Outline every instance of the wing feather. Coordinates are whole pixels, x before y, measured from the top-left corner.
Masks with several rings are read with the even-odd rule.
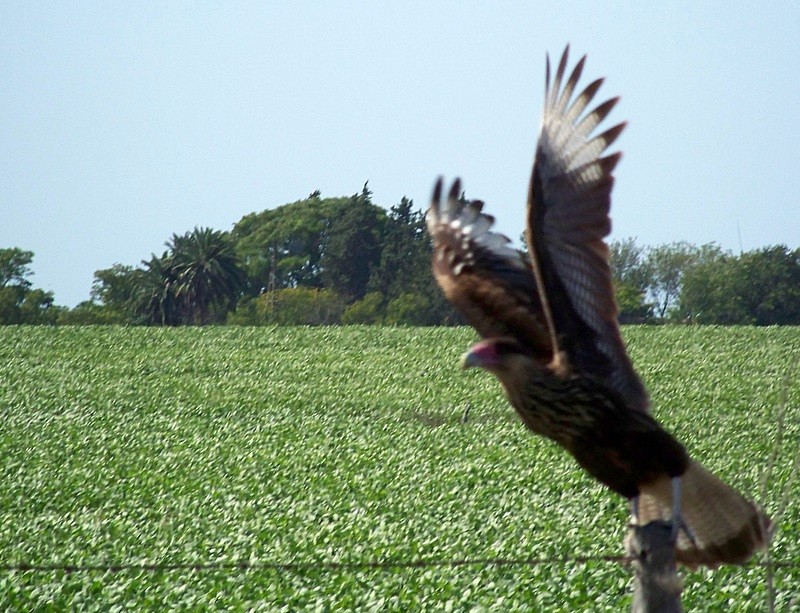
[[[636,409],[647,410],[648,400],[646,392],[628,357],[619,329],[607,246],[604,240],[611,228],[609,216],[610,196],[614,181],[612,173],[620,158],[619,153],[602,156],[625,128],[625,123],[617,124],[595,136],[591,134],[616,105],[618,98],[611,98],[584,114],[602,84],[602,79],[596,79],[571,100],[584,67],[585,57],[581,58],[563,88],[561,84],[568,61],[568,46],[562,55],[552,88],[549,84],[549,57],[547,63],[547,88],[541,129],[534,162],[528,199],[527,234],[532,264],[540,293],[546,297],[544,312],[551,320],[558,341],[575,368],[605,381],[624,396]]]
[[[426,214],[427,228],[433,240],[433,270],[435,278],[449,300],[483,338],[512,336],[542,360],[549,360],[552,350],[546,329],[533,275],[530,265],[520,252],[510,247],[508,238],[491,230],[494,220],[490,215],[482,213],[483,201],[467,201],[461,198],[461,182],[457,179],[451,187],[446,202],[442,203],[442,178],[435,187],[430,207]]]

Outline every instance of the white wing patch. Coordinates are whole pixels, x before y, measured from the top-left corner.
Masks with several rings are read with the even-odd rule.
[[[526,265],[517,250],[510,246],[511,242],[509,238],[491,230],[494,220],[492,216],[482,213],[483,201],[465,201],[461,199],[461,184],[459,179],[455,180],[451,188],[445,206],[441,204],[442,178],[437,183],[431,205],[426,214],[426,223],[437,248],[443,237],[447,237],[448,243],[458,247],[457,251],[452,249],[442,249],[437,257],[441,260],[446,257],[454,275],[460,275],[466,268],[475,265],[476,250],[485,250],[516,268],[525,269]]]

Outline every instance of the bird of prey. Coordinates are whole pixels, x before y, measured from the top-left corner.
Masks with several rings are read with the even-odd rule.
[[[551,82],[550,61],[547,57],[545,103],[527,199],[527,256],[510,247],[508,238],[492,231],[493,217],[482,212],[484,202],[464,200],[460,180],[455,180],[444,202],[441,177],[436,184],[426,221],[434,245],[432,271],[444,294],[483,338],[464,355],[463,367],[480,367],[497,376],[508,398],[527,427],[564,447],[590,475],[631,501],[634,521],[642,525],[657,519],[673,522],[677,560],[688,566],[744,563],[769,541],[771,520],[759,508],[691,458],[682,444],[651,416],[647,391],[633,367],[620,334],[609,263],[609,249],[604,239],[610,231],[609,211],[614,169],[622,154],[605,152],[626,126],[622,122],[594,136],[595,129],[618,102],[615,97],[585,112],[604,80],[597,79],[575,94],[586,58],[581,58],[565,80],[569,49],[567,45]]]

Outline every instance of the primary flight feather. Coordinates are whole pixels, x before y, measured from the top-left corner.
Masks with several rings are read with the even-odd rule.
[[[615,97],[587,111],[603,81],[599,78],[575,94],[586,61],[583,56],[567,77],[568,46],[552,78],[547,58],[545,105],[528,192],[526,233],[528,256],[510,247],[508,239],[492,231],[494,219],[483,211],[483,202],[463,200],[460,180],[455,181],[444,200],[442,180],[437,181],[426,219],[434,247],[432,271],[444,294],[483,338],[464,357],[464,367],[479,366],[497,376],[509,400],[529,428],[563,446],[585,470],[614,491],[632,500],[636,521],[644,524],[655,519],[673,520],[676,530],[676,559],[690,566],[745,562],[768,541],[772,523],[760,509],[688,456],[687,450],[648,413],[649,397],[627,354],[618,326],[606,238],[610,230],[610,197],[620,153],[605,154],[626,125],[621,123],[593,135],[618,101]]]

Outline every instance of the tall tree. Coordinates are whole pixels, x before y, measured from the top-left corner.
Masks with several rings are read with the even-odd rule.
[[[746,305],[756,325],[800,325],[800,249],[790,251],[784,244],[760,249],[741,254],[739,258],[740,280]]]
[[[34,288],[26,292],[22,301],[19,306],[20,316],[20,322],[27,324],[46,324],[51,325],[56,323],[57,317],[60,311],[65,310],[65,307],[56,307],[53,293],[38,288]]]
[[[420,211],[413,211],[413,201],[403,197],[400,203],[391,208],[387,217],[379,263],[373,269],[369,284],[370,290],[379,292],[389,299],[395,298],[405,292],[417,290],[422,280],[429,278],[430,256],[429,240],[425,228],[424,214]]]
[[[650,284],[652,272],[646,257],[646,251],[644,247],[637,245],[634,238],[630,237],[625,239],[612,241],[609,245],[610,253],[610,266],[613,280],[631,287],[641,292],[645,292]]]
[[[654,247],[648,250],[647,258],[652,277],[649,289],[656,306],[656,313],[659,318],[665,318],[671,308],[677,308],[684,277],[688,270],[704,262],[711,261],[721,255],[721,250],[716,244],[706,244],[698,247],[685,241],[680,241]]]
[[[321,276],[321,261],[328,231],[333,222],[343,216],[349,207],[350,198],[323,198],[317,190],[306,199],[245,216],[234,226],[231,237],[242,266],[248,276],[248,294],[255,296],[265,291],[297,287],[321,288],[323,284]]]
[[[629,238],[611,242],[609,246],[610,252],[610,265],[616,300],[618,306],[620,323],[636,323],[648,320],[652,316],[653,304],[646,302],[646,294],[652,280],[652,270],[646,257],[644,248],[636,244],[635,239]]]
[[[183,235],[174,234],[167,245],[171,250],[170,256],[174,281],[172,287],[176,299],[182,310],[184,319],[188,323],[203,325],[210,322],[214,314],[222,314],[230,308],[235,308],[236,301],[243,291],[246,281],[245,274],[239,266],[233,246],[225,233],[207,228],[197,228]]]
[[[321,261],[322,279],[326,287],[335,290],[350,303],[365,296],[372,269],[379,263],[386,217],[385,211],[371,202],[371,193],[365,183],[362,192],[351,197],[349,205],[342,215],[332,221],[325,239]]]
[[[425,216],[423,210],[413,210],[413,201],[403,197],[400,203],[390,208],[387,220],[380,260],[372,272],[368,286],[369,291],[378,292],[385,297],[388,322],[416,325],[432,325],[446,323],[459,323],[463,321],[439,290],[431,271],[432,245],[426,230]]]
[[[161,257],[152,254],[150,260],[142,261],[143,268],[137,273],[137,284],[136,311],[139,321],[136,323],[177,326],[183,323],[183,313],[176,297],[175,287],[177,283],[177,275],[171,256],[168,252],[164,252]]]
[[[26,290],[16,285],[11,285],[6,287],[0,287],[0,325],[11,325],[23,323],[20,307],[25,298]]]
[[[686,273],[681,294],[681,315],[698,323],[713,324],[742,324],[761,325],[800,324],[800,249],[791,252],[786,246],[772,246],[734,256],[727,254],[701,262]]]
[[[28,288],[32,285],[28,279],[33,273],[30,267],[34,254],[33,252],[24,250],[15,247],[0,249],[0,289],[9,285],[14,285],[23,288]]]
[[[110,268],[95,271],[90,296],[93,303],[101,308],[100,312],[93,313],[98,317],[101,313],[105,313],[105,318],[111,321],[134,321],[139,299],[142,282],[142,271],[131,266],[116,263]],[[82,309],[89,311],[89,307],[85,305]],[[100,302],[98,306],[94,301]]]
[[[30,267],[34,256],[33,252],[20,249],[16,248],[0,249],[0,324],[54,324],[61,308],[54,306],[54,296],[52,292],[32,288],[32,284],[29,278],[33,273]]]

